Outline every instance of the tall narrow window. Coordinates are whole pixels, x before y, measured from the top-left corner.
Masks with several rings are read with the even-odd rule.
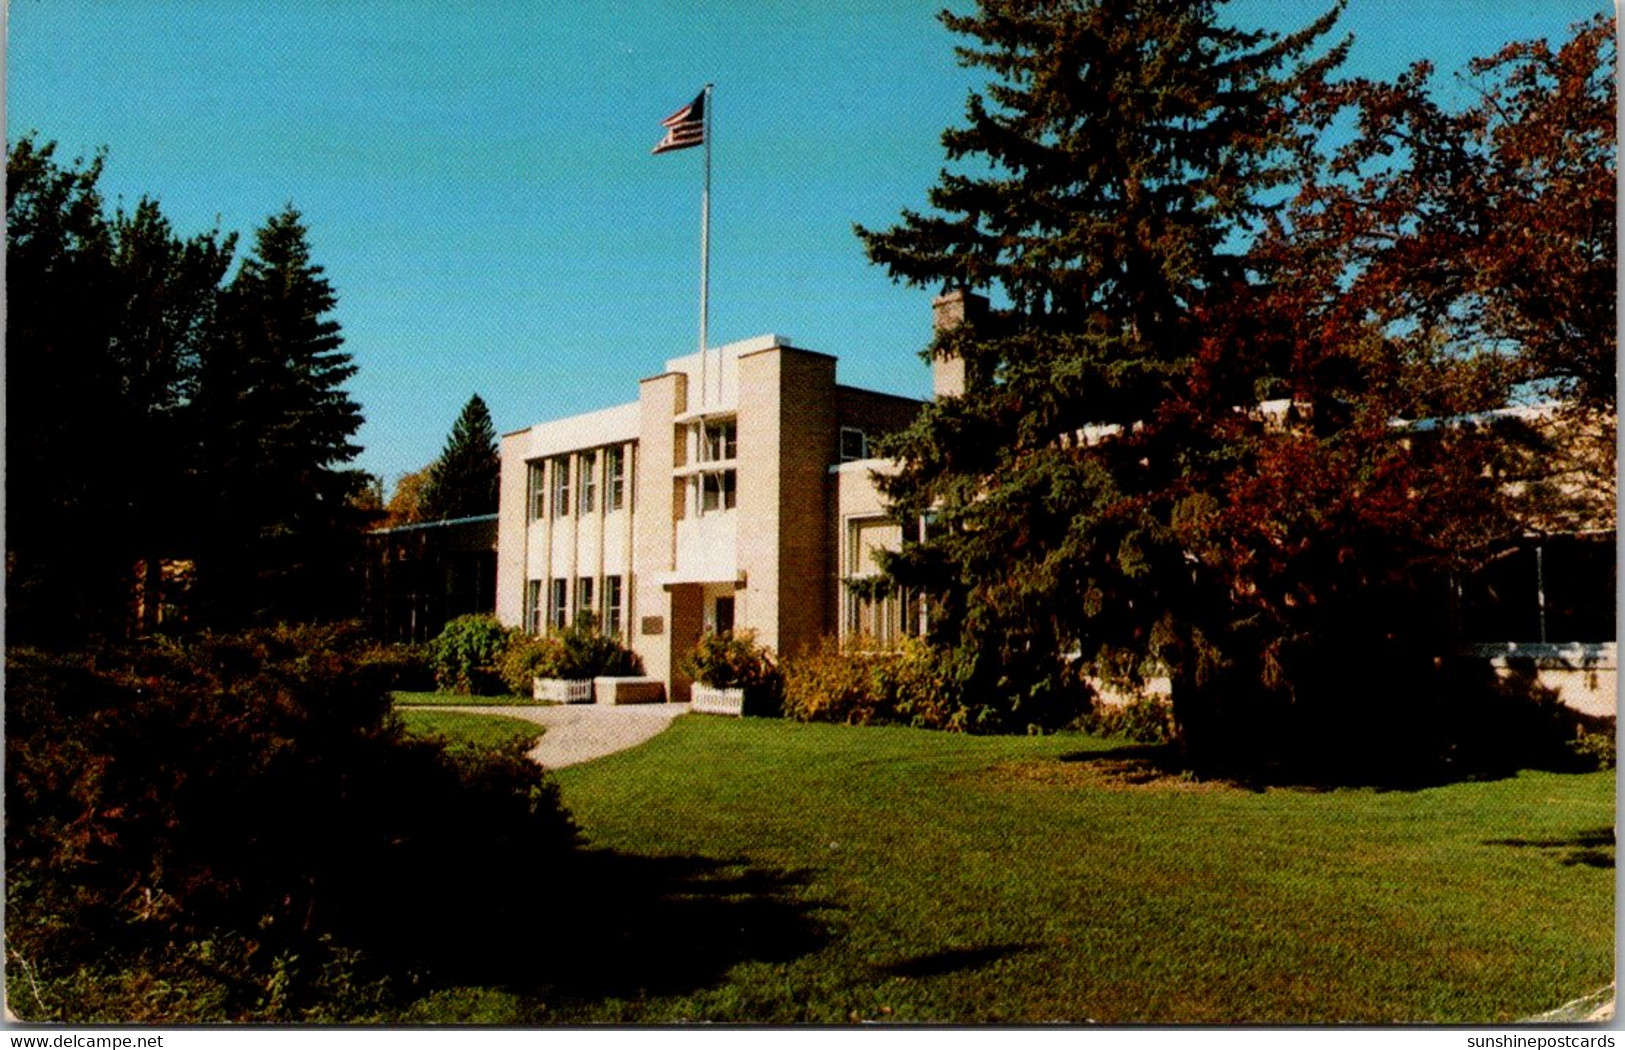
[[[737,472],[733,470],[710,472],[701,475],[700,510],[704,512],[735,508],[737,501]]]
[[[570,487],[570,461],[568,456],[561,456],[552,460],[553,483],[552,488],[552,513],[555,518],[569,515]]]
[[[737,457],[737,423],[731,419],[703,424],[700,446],[700,457],[702,461],[730,460]]]
[[[590,514],[596,512],[597,502],[597,455],[595,451],[582,452],[578,459],[580,482],[580,495],[578,503],[578,511],[582,514]]]
[[[552,628],[561,630],[568,624],[568,580],[563,578],[552,578],[551,583],[551,589],[549,613],[549,623]]]
[[[593,602],[594,582],[593,577],[579,577],[576,582],[576,600],[575,607],[577,620],[584,613],[591,615],[595,614]]]
[[[543,600],[543,581],[539,579],[527,580],[527,587],[525,605],[525,621],[526,630],[533,634],[539,634],[543,631],[545,615]]]
[[[603,628],[605,634],[610,637],[617,637],[621,636],[624,613],[624,601],[622,589],[622,578],[619,574],[605,576]]]
[[[545,480],[545,463],[539,461],[528,463],[527,501],[529,508],[529,516],[531,520],[538,520],[545,516],[546,485]]]
[[[623,447],[617,446],[606,449],[606,511],[614,511],[622,509],[624,505],[626,484],[626,475],[625,451]]]

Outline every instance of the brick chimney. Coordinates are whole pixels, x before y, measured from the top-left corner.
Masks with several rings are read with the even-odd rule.
[[[968,323],[973,324],[985,314],[989,301],[982,296],[964,289],[955,289],[938,296],[933,302],[933,330],[938,334]],[[957,357],[934,357],[932,361],[933,397],[936,400],[963,395],[966,389],[966,372],[964,359]]]

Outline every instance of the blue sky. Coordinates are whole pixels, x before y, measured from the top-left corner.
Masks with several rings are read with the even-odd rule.
[[[714,82],[711,343],[774,331],[839,358],[842,382],[924,397],[930,379],[917,354],[929,339],[929,292],[897,288],[865,261],[851,225],[887,226],[902,207],[919,207],[943,162],[937,136],[960,116],[975,75],[956,66],[952,37],[933,18],[941,0],[695,0],[489,0],[476,4],[390,0],[11,0],[7,57],[7,140],[34,129],[69,156],[109,150],[102,188],[111,202],[154,195],[183,235],[219,227],[245,236],[290,200],[305,214],[313,249],[339,295],[338,316],[360,372],[350,387],[366,415],[359,465],[389,480],[432,461],[471,392],[485,397],[501,432],[635,398],[637,381],[697,344],[700,149],[651,157],[663,117]],[[1348,72],[1388,77],[1420,57],[1433,60],[1447,89],[1451,72],[1515,39],[1562,38],[1571,24],[1610,9],[1605,0],[1353,0],[1341,26],[1357,38]],[[1230,14],[1239,24],[1292,29],[1324,8],[1312,0],[1236,0]]]

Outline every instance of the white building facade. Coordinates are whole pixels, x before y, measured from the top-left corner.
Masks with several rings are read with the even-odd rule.
[[[836,358],[796,348],[783,336],[767,335],[667,361],[662,372],[640,382],[637,401],[526,428],[502,438],[496,611],[500,621],[538,633],[567,625],[584,612],[639,654],[647,674],[664,682],[669,700],[686,700],[690,684],[678,665],[704,631],[753,630],[758,641],[785,655],[800,651],[844,630],[906,627],[906,613],[885,603],[854,603],[843,586],[844,577],[874,572],[873,546],[897,544],[902,530],[887,520],[872,476],[889,465],[868,455],[874,439],[909,425],[921,402],[835,383]]]

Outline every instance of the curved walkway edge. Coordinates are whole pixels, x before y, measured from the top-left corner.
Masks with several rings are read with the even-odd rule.
[[[690,710],[689,704],[681,703],[605,705],[588,704],[545,706],[482,705],[456,706],[402,705],[408,708],[500,715],[526,720],[542,725],[547,730],[530,753],[531,758],[547,768],[554,769],[579,764],[642,744],[666,729],[674,719]]]
[[[1611,1022],[1615,1014],[1616,985],[1611,984],[1588,995],[1564,1004],[1556,1009],[1523,1019],[1518,1023],[1567,1024]]]

